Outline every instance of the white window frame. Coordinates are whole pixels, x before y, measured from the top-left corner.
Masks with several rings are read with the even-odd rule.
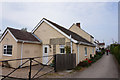
[[[87,56],[87,47],[83,48],[85,49],[85,56]]]
[[[7,53],[7,47],[8,46],[12,46],[13,49],[13,46],[12,45],[5,45],[3,46],[3,55],[6,56],[12,56],[12,54],[4,54],[4,48],[6,51]],[[6,46],[6,48],[5,48],[4,47]]]
[[[61,49],[64,49],[64,54],[65,53],[65,45],[60,45],[60,54],[63,54],[63,53],[61,53]]]

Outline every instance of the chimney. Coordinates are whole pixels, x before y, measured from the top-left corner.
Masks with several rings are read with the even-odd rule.
[[[80,23],[76,23],[76,27],[77,25],[80,29]]]

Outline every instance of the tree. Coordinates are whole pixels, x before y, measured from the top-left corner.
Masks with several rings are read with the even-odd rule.
[[[27,28],[23,28],[20,30],[25,31],[27,32]]]

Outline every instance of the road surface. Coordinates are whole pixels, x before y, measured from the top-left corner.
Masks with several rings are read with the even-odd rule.
[[[82,71],[80,71],[70,74],[64,77],[69,78],[118,78],[118,72],[119,74],[118,70],[118,66],[117,62],[115,58],[112,54],[109,54],[107,57],[106,53],[104,56],[103,54],[103,57],[99,60],[86,69]]]

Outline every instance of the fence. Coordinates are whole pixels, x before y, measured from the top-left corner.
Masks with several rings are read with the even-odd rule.
[[[55,69],[51,70],[50,71],[38,76],[39,77],[35,77],[39,74],[37,73],[40,73],[44,68],[54,57],[53,55],[51,55],[47,56],[37,57],[29,58],[15,59],[8,60],[0,61],[0,62],[4,63],[3,62],[15,61],[24,60],[26,61],[20,65],[16,68],[12,69],[14,70],[9,73],[5,75],[0,75],[0,76],[4,77],[1,79],[4,80],[7,78],[8,80],[11,79],[9,80],[13,79],[11,80],[15,79],[19,80],[17,79],[22,80],[27,80],[25,79],[31,80],[36,79],[52,71],[55,71],[53,70]],[[13,77],[9,76],[19,69],[23,68],[21,67],[23,66],[27,63],[29,63],[29,73],[28,78],[24,79],[26,78],[21,78]],[[32,69],[32,63],[35,62],[39,64],[37,65],[41,65],[41,62],[37,61],[36,59],[40,58],[44,58],[45,57],[51,57],[47,63],[43,65],[42,66],[42,67],[38,69],[36,73],[32,76],[31,77]]]
[[[55,71],[60,71],[64,70],[71,69],[75,68],[76,64],[76,54],[55,54],[57,55],[52,55],[39,57],[27,58],[18,59],[14,59],[1,61],[0,62],[4,63],[3,62],[17,61],[24,60],[25,60],[23,63],[16,68],[15,68],[10,72],[5,75],[0,75],[0,76],[4,77],[1,79],[3,80],[7,78],[8,79],[9,77],[10,80],[13,79],[11,80],[15,79],[19,80],[17,79],[23,80],[21,79],[25,80],[27,79],[30,80],[36,79],[35,80],[45,75],[50,72],[54,71],[57,72]],[[29,67],[28,70],[29,68],[28,78],[24,78],[12,77],[11,74],[12,74],[19,69],[20,69],[27,63],[29,63]],[[32,75],[31,76],[32,71],[33,65],[32,66],[33,62],[39,63],[37,64],[39,65],[43,64],[42,63],[36,59],[42,58],[46,58],[44,57],[50,57],[47,63],[38,68],[37,72]],[[45,67],[45,65],[46,67],[48,63],[52,62],[52,60],[54,60],[53,67],[53,69],[49,71],[44,73],[45,74],[38,75]]]
[[[55,57],[55,71],[60,71],[65,70],[72,69],[76,67],[76,54],[56,54]]]

